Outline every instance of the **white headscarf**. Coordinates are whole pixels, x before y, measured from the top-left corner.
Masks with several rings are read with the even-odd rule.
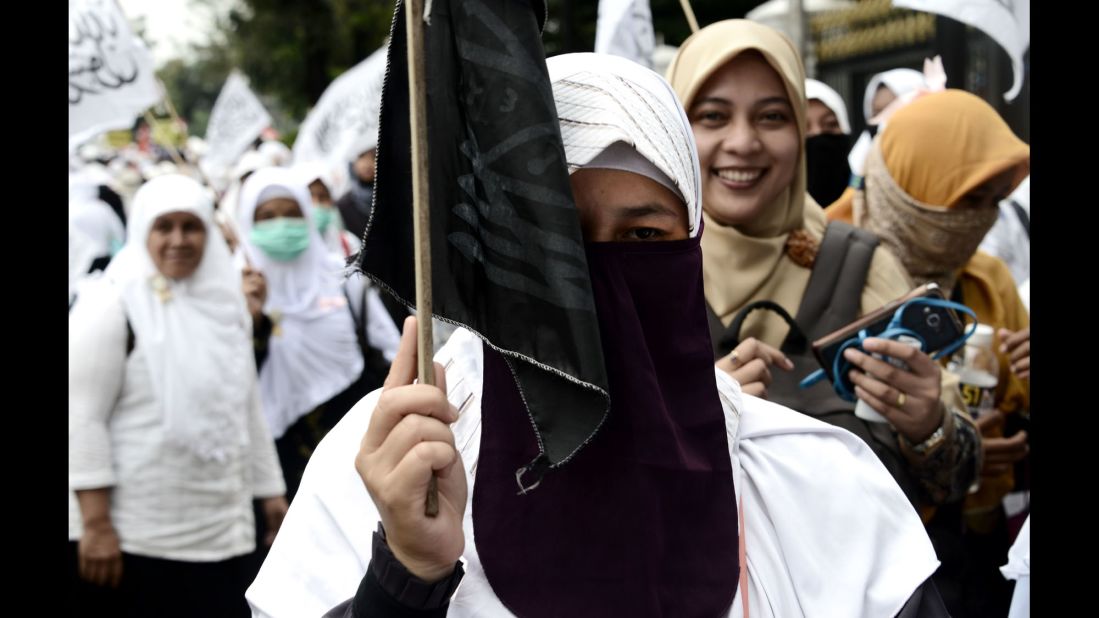
[[[109,255],[125,241],[126,237],[125,229],[119,217],[109,205],[97,199],[80,198],[69,201],[68,216],[70,226],[80,231],[94,253],[93,257],[99,257]]]
[[[97,256],[94,242],[90,239],[88,235],[78,228],[70,220],[68,228],[69,284],[69,302],[72,303],[78,292],[80,284],[87,276],[92,264]]]
[[[865,121],[869,123],[873,115],[872,110],[873,99],[879,88],[883,85],[898,97],[926,86],[924,74],[913,69],[899,68],[875,74],[870,80],[864,93],[864,103],[863,108]],[[872,137],[868,130],[864,130],[849,154],[849,164],[854,175],[861,176],[865,174],[865,161],[868,155],[872,142]]]
[[[69,193],[70,199],[78,199],[84,197],[91,199],[97,198],[99,186],[105,186],[118,193],[120,188],[115,181],[108,167],[97,163],[87,163],[77,172],[69,175]]]
[[[277,140],[267,140],[260,144],[258,148],[258,153],[265,157],[267,165],[273,166],[284,167],[290,166],[293,156],[289,147]]]
[[[876,74],[870,80],[864,93],[864,104],[863,108],[865,121],[869,122],[872,117],[872,106],[873,98],[882,84],[898,97],[926,86],[924,74],[917,70],[905,68],[899,68]]]
[[[109,256],[124,243],[126,235],[122,222],[109,205],[97,199],[89,198],[83,190],[78,190],[74,193],[70,186],[70,196],[77,196],[69,202],[68,216],[69,238],[68,248],[69,260],[69,299],[71,303],[77,294],[83,282],[88,279],[89,271],[94,261],[98,258]],[[96,191],[93,185],[90,190]]]
[[[259,376],[263,410],[273,436],[278,439],[298,419],[345,389],[361,376],[364,365],[353,321],[341,285],[343,262],[326,248],[313,222],[310,194],[298,175],[286,168],[264,168],[253,173],[242,187],[238,223],[241,234],[241,246],[252,265],[265,275],[267,286],[267,299],[264,310],[275,321],[277,327],[270,340],[267,357]],[[273,191],[291,195],[300,207],[309,230],[310,245],[302,254],[287,263],[273,260],[252,243],[251,236],[256,208],[260,205],[260,195]]]
[[[246,410],[255,379],[250,324],[243,297],[239,272],[232,268],[227,245],[213,219],[213,196],[197,182],[179,174],[161,176],[146,183],[135,193],[129,240],[107,268],[103,279],[119,291],[138,346],[143,351],[148,364],[152,385],[163,411],[167,441],[188,448],[203,460],[225,461],[247,445]],[[159,273],[147,249],[148,236],[156,218],[170,212],[188,212],[199,218],[206,229],[206,240],[201,262],[190,278],[170,280]],[[166,289],[167,295],[157,293],[158,286]]]
[[[805,84],[807,100],[817,100],[823,104],[836,115],[842,132],[846,134],[851,134],[851,128],[844,99],[836,91],[826,84],[815,79],[807,78]]]
[[[335,199],[334,185],[335,183],[333,170],[325,161],[312,161],[308,162],[295,164],[292,169],[299,179],[307,188],[314,181],[320,180],[330,192],[332,198]]]
[[[661,173],[652,173],[642,165],[612,165],[614,169],[626,169],[646,176],[667,186],[669,179],[687,207],[690,236],[695,237],[700,230],[701,212],[699,195],[701,182],[697,152],[689,122],[671,86],[655,72],[627,59],[610,55],[590,53],[572,53],[546,59],[558,114],[569,172],[587,166],[619,141],[631,147]],[[610,157],[623,163],[622,157]]]

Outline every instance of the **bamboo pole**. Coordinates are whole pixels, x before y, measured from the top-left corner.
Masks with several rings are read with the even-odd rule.
[[[699,26],[689,0],[680,0],[680,3],[691,29],[692,33],[699,32]]]
[[[174,145],[169,143],[167,149],[174,162],[182,171],[185,165],[180,154],[177,150]],[[144,117],[149,126],[150,134],[150,139],[153,130],[157,125],[156,121],[149,110],[145,110]]]
[[[414,252],[418,336],[417,340],[418,378],[420,384],[434,384],[431,276],[431,262],[426,111],[426,93],[424,69],[423,0],[404,0],[405,6],[411,142]],[[433,476],[428,487],[425,508],[425,516],[435,517],[439,511],[437,477]]]
[[[186,139],[189,135],[189,131],[177,112],[166,87],[158,77],[157,82],[160,88],[162,100],[167,108],[170,115],[176,124],[182,131]],[[192,166],[199,174],[203,183],[208,187],[214,188],[212,184],[196,160]],[[184,164],[177,162],[181,166]]]

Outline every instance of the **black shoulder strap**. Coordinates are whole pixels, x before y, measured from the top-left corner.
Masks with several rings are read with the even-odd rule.
[[[362,294],[358,311],[355,310],[355,304],[352,300],[349,293],[347,283],[342,287],[344,295],[348,302],[348,306],[355,324],[355,329],[361,350],[365,353],[368,347],[368,341],[365,328],[367,317],[367,294],[369,287],[365,283],[362,287]]]
[[[777,313],[790,327],[786,342],[798,349],[803,349],[807,342],[805,337],[794,318],[779,304],[769,300],[761,300],[750,303],[737,312],[722,337],[722,345],[730,351],[738,345],[740,341],[739,337],[742,324],[746,317],[755,310],[764,309]]]
[[[135,334],[133,330],[132,326],[127,317],[126,322],[127,336],[126,353],[127,358],[131,354],[135,347]]]
[[[385,378],[389,370],[389,363],[385,358],[381,351],[370,345],[366,330],[367,322],[369,318],[368,297],[371,286],[364,275],[359,308],[357,314],[348,292],[347,286],[344,285],[343,291],[348,300],[349,306],[355,326],[357,338],[364,363],[364,374],[369,374],[380,384]]]

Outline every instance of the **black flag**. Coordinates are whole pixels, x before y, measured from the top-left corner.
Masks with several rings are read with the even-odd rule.
[[[430,196],[430,230],[433,308],[435,317],[467,327],[504,355],[517,381],[537,433],[541,455],[525,468],[519,486],[532,486],[546,470],[566,462],[591,439],[606,418],[609,405],[606,374],[578,214],[572,198],[560,131],[540,35],[545,19],[545,4],[536,0],[433,0],[424,32]],[[407,305],[414,308],[411,147],[404,3],[398,2],[391,30],[386,77],[382,98],[373,211],[357,267]]]

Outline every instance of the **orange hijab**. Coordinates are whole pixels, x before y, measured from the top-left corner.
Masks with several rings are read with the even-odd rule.
[[[971,259],[980,242],[996,220],[997,208],[954,208],[967,193],[1006,170],[1014,170],[1014,187],[1029,173],[1029,146],[1017,138],[993,108],[976,96],[960,90],[948,90],[923,96],[896,112],[873,144],[867,160],[864,189],[854,195],[854,223],[875,233],[899,259],[916,282],[937,281],[946,290],[952,290],[957,272]]]

